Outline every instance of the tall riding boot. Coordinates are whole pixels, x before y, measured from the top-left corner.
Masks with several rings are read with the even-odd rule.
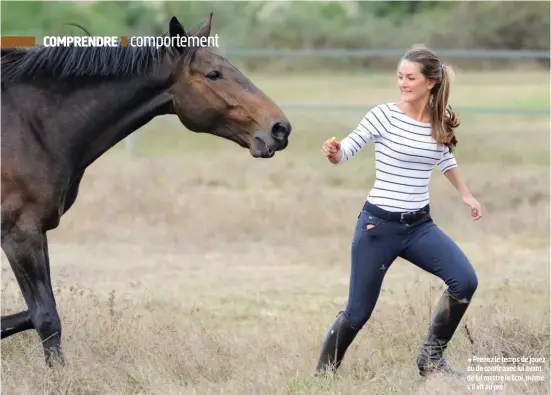
[[[442,356],[462,318],[469,305],[469,301],[460,301],[451,296],[446,289],[441,297],[436,307],[429,330],[417,361],[420,375],[425,376],[432,372],[438,372],[461,376],[465,375],[465,372],[453,369]]]
[[[339,368],[345,353],[347,349],[357,335],[358,331],[351,328],[349,320],[344,312],[340,312],[330,328],[325,338],[317,367],[315,376],[320,376],[329,371],[333,373]]]

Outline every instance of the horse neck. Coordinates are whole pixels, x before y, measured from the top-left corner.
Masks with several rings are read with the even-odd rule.
[[[91,84],[83,88],[73,90],[62,100],[67,105],[60,108],[55,118],[64,125],[58,125],[59,133],[71,133],[71,160],[80,170],[87,167],[108,150],[157,116],[172,113],[171,97],[168,93],[168,79],[162,82],[150,80],[143,78],[135,78],[127,81],[107,81]]]

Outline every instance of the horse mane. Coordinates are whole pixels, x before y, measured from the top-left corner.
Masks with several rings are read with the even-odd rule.
[[[28,49],[19,49],[2,53],[1,64],[2,79],[12,82],[41,78],[46,78],[58,80],[64,80],[76,77],[112,77],[117,78],[133,76],[147,72],[169,49],[165,47],[95,47],[50,47],[40,46]]]
[[[17,47],[7,47],[5,48],[1,48],[1,55],[2,57],[9,54],[20,51],[24,51],[24,49]]]
[[[73,46],[61,47],[51,47],[39,46],[31,48],[2,48],[1,73],[3,81],[12,83],[42,78],[46,78],[60,81],[82,77],[105,77],[120,78],[131,77],[146,74],[166,54],[174,57],[175,51],[169,47],[144,46],[140,47],[127,46],[123,47],[77,47]],[[187,62],[191,62],[196,52],[199,47],[185,46],[183,56]]]
[[[131,77],[146,74],[166,53],[173,57],[175,53],[172,48],[163,46],[121,47],[77,47],[73,46],[63,47],[52,47],[38,46],[31,48],[2,48],[0,70],[3,82],[10,82],[14,83],[41,78],[60,81],[81,77],[105,77],[120,78]],[[199,47],[185,46],[183,55],[186,62],[191,62],[196,52]],[[194,26],[185,33],[189,36],[194,36],[201,26]],[[90,34],[87,29],[81,25],[71,24],[84,30],[89,36]],[[162,36],[169,35],[165,32]]]

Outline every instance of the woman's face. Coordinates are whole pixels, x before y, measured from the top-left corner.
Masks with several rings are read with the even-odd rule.
[[[429,97],[431,90],[435,83],[425,78],[421,71],[421,65],[404,59],[400,64],[398,69],[397,76],[398,85],[401,93],[401,97],[404,102],[413,103],[421,101]]]

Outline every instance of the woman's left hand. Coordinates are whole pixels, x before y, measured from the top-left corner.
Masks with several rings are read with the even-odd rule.
[[[482,216],[482,211],[480,203],[473,197],[471,196],[467,196],[463,198],[464,203],[468,205],[471,209],[471,215],[474,221],[479,220]]]

